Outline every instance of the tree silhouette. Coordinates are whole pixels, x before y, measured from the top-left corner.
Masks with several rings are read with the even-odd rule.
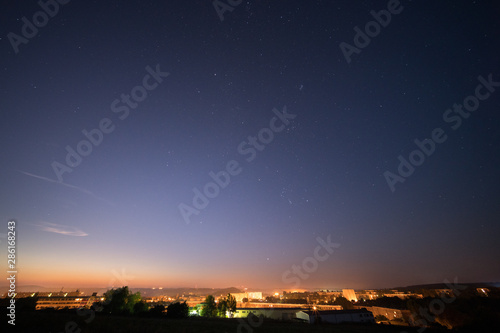
[[[105,298],[103,311],[108,313],[117,314],[130,314],[134,313],[134,305],[142,300],[139,292],[132,294],[129,290],[128,286],[124,287],[115,289],[108,290],[104,295]]]
[[[201,316],[206,317],[217,317],[217,307],[215,301],[215,299],[213,295],[208,295],[205,300],[201,313]]]
[[[155,305],[154,307],[149,310],[149,313],[154,316],[161,316],[163,315],[165,310],[165,306],[163,305]]]
[[[189,314],[189,307],[186,303],[186,300],[182,303],[178,302],[172,303],[167,307],[167,312],[166,317],[169,318],[187,318]]]
[[[226,317],[228,312],[231,319],[233,314],[236,310],[237,303],[235,297],[228,293],[226,298],[220,298],[217,304],[217,308],[218,316],[221,317]]]
[[[136,314],[144,313],[148,312],[149,308],[149,307],[145,302],[141,301],[140,301],[136,303],[135,302],[133,309],[133,313]]]
[[[218,316],[221,317],[225,318],[228,310],[228,307],[227,300],[223,298],[220,298],[217,304],[217,308]]]
[[[337,297],[333,303],[335,305],[340,305],[344,308],[342,309],[354,309],[354,307],[352,303],[344,297],[340,296],[341,297]]]
[[[236,312],[236,308],[237,304],[235,297],[229,293],[228,292],[227,301],[227,307],[230,314],[230,317],[232,317],[233,313]]]

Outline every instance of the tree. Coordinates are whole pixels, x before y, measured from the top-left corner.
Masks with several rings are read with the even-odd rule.
[[[217,304],[217,308],[218,316],[221,317],[225,318],[229,312],[229,316],[231,319],[233,314],[236,310],[237,303],[235,297],[228,293],[227,297],[225,298],[220,298]]]
[[[215,299],[213,295],[208,295],[205,300],[201,313],[201,316],[206,317],[216,317],[217,315],[217,307],[215,301]]]
[[[156,305],[148,311],[153,316],[162,316],[165,310],[165,306],[160,304],[161,305]]]
[[[149,308],[149,307],[145,302],[141,301],[140,301],[136,303],[135,303],[133,308],[133,312],[134,314],[138,314],[148,312]]]
[[[142,300],[139,292],[132,294],[129,290],[128,286],[124,287],[115,289],[108,290],[104,295],[105,298],[103,311],[108,313],[117,314],[130,314],[134,313],[134,305]]]
[[[344,297],[340,296],[341,297],[337,297],[333,303],[333,304],[337,305],[341,305],[343,309],[353,309],[354,307],[352,303]]]
[[[221,317],[225,318],[228,310],[228,304],[226,299],[222,298],[220,298],[217,304],[217,308],[218,316]]]
[[[267,296],[265,299],[266,302],[271,303],[280,303],[281,301],[279,297],[271,296]],[[245,299],[243,299],[243,302],[245,302]],[[248,298],[247,301],[248,303]]]
[[[189,314],[189,307],[186,303],[186,300],[182,303],[178,302],[172,303],[167,307],[167,312],[166,317],[169,318],[187,318]]]
[[[230,314],[231,319],[233,314],[235,311],[236,313],[236,309],[237,303],[235,297],[229,293],[228,292],[227,301],[227,307]]]

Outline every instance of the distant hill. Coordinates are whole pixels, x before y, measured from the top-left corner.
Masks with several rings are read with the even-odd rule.
[[[433,284],[415,285],[403,287],[393,288],[402,291],[416,291],[424,289],[448,289],[451,287],[443,283],[436,283],[438,284]],[[467,283],[463,283],[459,281],[458,285],[476,288],[477,288],[500,287],[500,283],[498,282],[487,282]],[[453,283],[449,284],[453,285]]]
[[[22,286],[16,286],[16,291],[19,292],[44,291],[42,292],[48,291],[59,291],[54,289],[56,288],[46,288],[42,286],[34,285],[28,285]],[[1,285],[3,286],[0,286],[0,294],[3,293],[7,292],[9,290],[9,286],[5,285]]]

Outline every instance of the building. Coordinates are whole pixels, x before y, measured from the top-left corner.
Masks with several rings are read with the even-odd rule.
[[[426,292],[429,294],[425,296],[438,297],[454,297],[456,296],[453,289],[430,289]]]
[[[343,295],[342,291],[332,291],[326,290],[328,291],[320,291],[316,292],[317,296],[311,300],[314,302],[316,300],[320,301],[321,302],[332,302],[339,297],[342,297]]]
[[[300,292],[296,291],[290,292],[283,291],[283,298],[282,296],[283,301],[287,302],[300,303],[308,303],[310,302],[310,298],[311,293],[306,291],[307,292]]]
[[[94,296],[51,296],[44,297],[39,297],[36,306],[36,310],[49,309],[47,308],[60,309],[66,309],[89,308],[98,299]]]
[[[232,296],[235,297],[236,301],[240,303],[246,298],[247,299],[250,301],[251,300],[262,300],[262,292],[247,292],[243,293],[231,293]]]
[[[15,293],[14,298],[21,299],[19,298],[24,298],[33,297],[37,296],[36,292],[17,292],[19,293]],[[6,294],[2,295],[2,298],[6,298],[8,297],[8,293],[4,293]]]
[[[421,294],[406,292],[395,290],[391,290],[388,292],[383,294],[384,297],[397,297],[401,299],[416,298],[423,298],[423,295]]]
[[[352,301],[357,302],[357,298],[354,290],[352,289],[343,289],[342,291],[343,297],[350,301]]]
[[[378,292],[375,290],[361,290],[363,291],[356,292],[357,299],[360,300],[373,300],[378,298],[379,296]]]
[[[297,313],[305,309],[298,307],[291,308],[281,307],[268,307],[266,308],[237,308],[233,314],[233,318],[246,318],[251,314],[260,317],[270,318],[271,319],[289,321],[294,319],[297,317]]]
[[[408,310],[403,310],[391,308],[379,307],[375,306],[369,307],[364,307],[356,306],[354,307],[360,309],[364,308],[371,312],[375,318],[378,316],[383,316],[389,321],[397,321],[408,324],[412,323],[411,316],[411,312]]]
[[[405,292],[396,290],[383,290],[379,291],[373,290],[362,290],[355,293],[359,301],[366,300],[372,300],[376,299],[380,297],[397,297],[401,299],[416,298],[423,298],[423,295],[418,293]]]
[[[332,323],[336,324],[341,323],[375,323],[375,321],[372,313],[365,309],[360,309],[356,310],[338,310],[316,311],[318,310],[310,311],[300,311],[295,315],[300,319],[312,324],[318,321],[325,323]]]
[[[197,304],[189,305],[189,315],[196,316],[200,316],[202,311],[203,307],[206,303],[199,303]]]

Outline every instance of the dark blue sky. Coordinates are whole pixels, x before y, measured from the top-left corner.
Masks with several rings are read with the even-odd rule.
[[[0,85],[2,123],[0,211],[5,233],[8,219],[17,219],[20,283],[53,286],[109,285],[117,272],[126,272],[129,286],[189,286],[269,288],[376,288],[445,281],[499,281],[500,188],[499,163],[500,93],[498,3],[490,1],[394,1],[242,1],[220,18],[211,1],[72,1],[59,7],[47,23],[36,1],[10,3],[2,13]],[[186,223],[179,209],[180,203],[193,208],[194,187],[201,191],[212,179],[209,174],[225,170],[229,162],[240,172],[231,176],[228,184]],[[431,156],[414,152],[415,171],[392,189],[383,173],[398,175],[399,157],[409,160],[418,140],[431,139],[434,129],[440,128],[447,141],[437,143]],[[340,43],[355,45],[355,26],[363,30],[374,18],[370,13],[388,9],[394,10],[390,22],[346,60]],[[309,266],[319,238],[328,239],[340,245],[325,260]],[[22,38],[23,18],[33,23],[33,14],[42,23],[36,35],[16,44],[13,33]],[[82,143],[79,165],[66,164],[67,148],[77,151],[86,129],[99,144]],[[255,159],[237,150],[252,148],[251,137],[259,137],[267,143],[254,145]],[[453,104],[462,104],[467,97],[475,111],[453,111]],[[307,278],[293,272],[293,265],[306,266]],[[282,114],[285,107],[291,118],[281,122],[276,114]],[[298,278],[301,284],[293,286],[285,276]],[[272,122],[280,131],[265,130]],[[494,82],[486,86],[478,77]],[[53,170],[57,164],[61,180]]]

